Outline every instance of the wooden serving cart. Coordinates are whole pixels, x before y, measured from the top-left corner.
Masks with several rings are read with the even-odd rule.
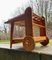
[[[35,43],[40,42],[40,45],[41,43],[44,47],[45,46],[49,43],[49,40],[47,36],[46,35],[46,30],[45,23],[45,19],[42,15],[41,17],[37,15],[34,13],[32,13],[32,9],[29,7],[28,7],[23,14],[20,15],[16,17],[11,19],[4,23],[9,23],[11,25],[11,29],[10,33],[11,31],[10,38],[10,48],[12,48],[12,44],[16,43],[20,42],[18,43],[22,42],[23,44],[23,46],[26,51],[30,51],[34,49],[35,47]],[[21,38],[13,39],[13,35],[14,27],[14,23],[21,26],[25,26],[25,28],[26,36]],[[33,36],[33,26],[38,26],[40,29],[40,36]]]

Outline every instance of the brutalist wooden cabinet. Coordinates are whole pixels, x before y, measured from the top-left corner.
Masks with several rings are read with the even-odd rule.
[[[45,23],[45,19],[42,15],[41,17],[32,12],[32,10],[29,6],[28,8],[26,8],[25,12],[22,14],[16,17],[11,19],[4,23],[9,23],[11,25],[11,29],[10,33],[11,31],[10,36],[10,48],[12,48],[12,44],[19,42],[19,43],[22,42],[23,44],[23,46],[26,51],[30,51],[34,49],[35,47],[35,43],[39,43],[38,42],[44,46],[46,46],[49,42],[49,40],[47,36],[46,35],[46,30]],[[20,26],[24,26],[25,27],[25,31],[26,33],[25,32],[26,36],[24,37],[15,39],[15,37],[13,40],[13,36],[14,26],[16,24]],[[33,35],[33,26],[38,26],[40,29],[40,36],[36,36],[38,37],[34,36]],[[14,23],[15,23],[15,24],[14,25]]]

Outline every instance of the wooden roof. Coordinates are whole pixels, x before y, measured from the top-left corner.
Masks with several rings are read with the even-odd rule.
[[[19,21],[23,21],[25,18],[24,14],[22,14],[18,16],[8,20],[9,21],[4,22],[7,23],[15,22]]]
[[[27,13],[29,12],[29,13],[32,13],[32,16],[31,16],[34,23],[39,24],[40,23],[40,21],[43,21],[44,20],[44,17],[41,17],[35,14],[35,13],[32,13],[32,9],[29,11],[30,7],[28,7],[23,14],[19,15],[19,16],[15,17],[14,18],[10,19],[4,23],[12,23],[13,22],[17,24],[21,24],[21,25],[24,25],[25,18],[27,16],[28,17],[28,14],[26,14],[26,11],[27,11]],[[26,14],[26,15],[25,15]]]

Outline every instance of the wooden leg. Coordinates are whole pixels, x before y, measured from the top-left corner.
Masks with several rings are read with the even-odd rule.
[[[40,26],[40,36],[46,36],[46,28],[41,28]]]
[[[49,40],[47,36],[46,35],[46,29],[44,28],[40,28],[40,36],[46,36],[46,39],[44,41],[40,42],[43,46],[46,46],[49,42]]]
[[[11,23],[11,29],[10,33],[11,31],[10,36],[10,48],[12,48],[12,45],[13,35],[14,23]]]

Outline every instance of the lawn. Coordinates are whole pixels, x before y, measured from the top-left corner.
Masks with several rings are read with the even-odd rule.
[[[0,40],[0,44],[9,44],[11,42],[8,40]]]
[[[9,44],[11,42],[8,40],[0,40],[0,44]],[[47,45],[52,46],[52,38],[51,40],[50,38],[49,43],[49,44]],[[37,43],[37,45],[40,45],[40,43]]]
[[[52,38],[51,40],[50,38],[49,43],[48,45],[52,46]]]

